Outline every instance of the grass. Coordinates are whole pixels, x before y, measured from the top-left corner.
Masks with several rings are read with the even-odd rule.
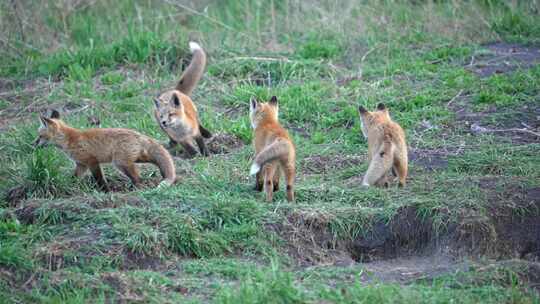
[[[405,223],[421,223],[405,232],[427,229],[440,237],[476,218],[505,240],[494,211],[510,212],[525,222],[539,213],[532,199],[539,180],[538,140],[512,133],[470,134],[471,122],[492,128],[523,127],[521,122],[535,126],[540,70],[537,65],[483,78],[470,70],[471,58],[493,58],[485,43],[497,40],[534,46],[540,41],[537,8],[526,2],[482,1],[460,4],[453,2],[360,1],[326,2],[285,1],[191,2],[186,5],[199,13],[182,8],[185,2],[147,2],[117,1],[114,5],[100,0],[81,6],[59,8],[25,0],[16,5],[0,4],[0,141],[0,192],[8,195],[0,197],[0,302],[112,302],[321,303],[419,302],[424,303],[539,303],[527,277],[528,266],[492,268],[494,254],[482,251],[467,270],[430,275],[422,272],[423,279],[404,279],[405,275],[380,280],[369,263],[356,262],[347,267],[340,266],[340,256],[358,259],[357,245],[372,235],[386,233],[388,227],[402,229],[400,218],[413,209]],[[230,153],[174,161],[181,182],[169,188],[153,188],[161,176],[153,166],[140,166],[146,188],[133,190],[125,177],[108,165],[104,173],[115,191],[102,194],[89,176],[79,179],[72,177],[74,164],[54,146],[35,150],[31,144],[37,135],[38,113],[50,108],[60,109],[66,122],[78,128],[92,127],[91,120],[99,119],[101,127],[128,127],[167,143],[167,138],[154,121],[152,97],[174,85],[189,59],[187,41],[198,40],[210,56],[206,71],[193,96],[203,124],[214,133],[223,133],[240,139]],[[297,147],[296,203],[287,203],[282,188],[271,205],[263,202],[263,195],[251,190],[254,182],[248,175],[252,151],[252,132],[248,117],[250,96],[264,101],[275,95],[279,98],[281,123],[289,130]],[[361,135],[357,107],[375,108],[381,101],[387,105],[393,118],[405,128],[410,149],[410,177],[406,188],[360,188],[361,175],[367,170],[367,142]],[[414,234],[396,240],[405,249],[414,248]],[[512,259],[518,255],[504,252],[497,258]],[[462,111],[473,114],[474,120],[462,117]]]

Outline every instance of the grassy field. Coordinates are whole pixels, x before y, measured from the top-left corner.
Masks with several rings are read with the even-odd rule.
[[[300,1],[296,0],[184,1],[39,1],[0,2],[0,280],[0,303],[152,302],[161,303],[540,303],[540,64],[540,2],[491,0],[462,1]],[[208,68],[193,95],[204,125],[216,135],[207,142],[213,154],[209,157],[184,158],[181,149],[173,151],[179,182],[170,188],[155,189],[161,177],[154,166],[142,166],[144,189],[134,189],[125,177],[109,166],[104,171],[114,191],[100,193],[90,177],[72,178],[73,163],[55,147],[34,149],[31,144],[37,135],[38,115],[51,108],[61,111],[65,121],[77,127],[127,127],[167,143],[168,139],[152,117],[154,95],[173,87],[190,59],[188,41],[198,41],[209,54]],[[275,94],[280,100],[280,121],[290,132],[297,146],[296,203],[286,202],[283,184],[273,203],[265,203],[248,174],[253,155],[251,129],[248,117],[250,96],[265,100]],[[358,104],[373,109],[380,101],[386,104],[392,116],[406,131],[410,155],[410,174],[406,188],[400,189],[395,180],[388,189],[360,187],[367,164],[367,144],[360,131]]]

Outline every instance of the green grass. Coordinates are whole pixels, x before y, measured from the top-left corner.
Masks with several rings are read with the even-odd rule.
[[[514,133],[471,134],[469,125],[458,117],[458,109],[478,115],[478,123],[492,128],[523,127],[520,122],[534,123],[539,96],[540,70],[537,66],[482,78],[470,71],[471,57],[491,58],[484,44],[496,40],[534,45],[540,41],[537,8],[527,3],[512,4],[501,1],[474,1],[470,3],[419,1],[369,1],[317,2],[248,0],[244,1],[191,3],[198,14],[166,2],[96,1],[87,6],[69,9],[22,1],[17,16],[8,4],[0,4],[0,35],[0,120],[0,159],[0,302],[84,303],[88,302],[219,303],[385,303],[408,302],[431,303],[539,303],[526,278],[527,269],[507,267],[492,269],[489,251],[467,270],[400,282],[378,279],[363,262],[347,267],[332,265],[334,253],[349,254],[357,240],[390,224],[409,208],[440,237],[460,225],[463,218],[491,219],[494,207],[523,218],[537,214],[537,210],[515,197],[527,198],[528,189],[538,187],[539,172],[538,142],[514,141]],[[203,125],[213,132],[234,135],[242,142],[229,153],[174,161],[181,181],[169,188],[153,189],[161,175],[153,165],[141,166],[144,189],[132,189],[128,180],[110,166],[105,166],[105,175],[116,191],[100,193],[90,176],[79,179],[72,177],[74,165],[57,147],[36,149],[31,146],[37,135],[38,113],[52,107],[62,110],[63,119],[74,127],[89,128],[91,119],[98,118],[101,126],[131,128],[165,143],[169,140],[154,120],[152,97],[173,86],[190,58],[187,41],[199,41],[209,56],[207,70],[193,95]],[[248,175],[252,154],[252,132],[248,117],[250,97],[265,101],[275,94],[279,98],[280,120],[292,136],[297,148],[296,203],[287,203],[283,185],[272,203],[265,203],[263,194],[252,191],[254,181]],[[387,189],[360,187],[361,177],[367,169],[367,143],[361,134],[357,108],[359,104],[373,110],[381,101],[389,107],[391,116],[405,128],[411,153],[410,177],[406,188],[397,188],[395,182]],[[440,156],[444,164],[430,171],[425,164]],[[22,191],[21,200],[13,202],[4,194]],[[18,17],[29,27],[18,27]]]

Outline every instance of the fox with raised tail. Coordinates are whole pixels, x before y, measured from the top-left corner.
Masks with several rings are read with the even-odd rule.
[[[362,106],[358,108],[360,117],[362,133],[368,142],[368,158],[369,166],[362,182],[362,186],[370,186],[375,185],[388,186],[387,177],[387,173],[391,170],[393,174],[398,176],[399,182],[399,186],[404,188],[408,172],[408,153],[404,130],[395,122],[391,118],[388,110],[384,104],[380,103],[377,107],[377,110],[372,112],[368,111]]]
[[[294,201],[295,157],[295,147],[288,133],[280,124],[278,120],[278,101],[276,96],[273,96],[268,103],[259,102],[253,98],[250,101],[250,119],[254,134],[253,142],[255,150],[255,158],[250,170],[250,175],[256,175],[256,183],[255,188],[258,192],[264,190],[266,194],[266,201],[272,202],[273,192],[279,190],[279,182],[281,171],[283,171],[286,181],[287,201]]]
[[[82,130],[71,127],[61,120],[58,112],[53,110],[50,117],[40,116],[41,125],[38,132],[39,136],[35,142],[35,146],[42,146],[48,144],[53,144],[67,154],[76,163],[75,176],[82,177],[86,171],[90,170],[98,185],[105,191],[109,190],[100,165],[104,163],[111,163],[131,180],[135,186],[140,186],[140,176],[135,163],[152,163],[159,167],[161,173],[164,178],[160,185],[172,185],[176,179],[175,167],[172,158],[167,150],[159,144],[156,140],[132,130],[119,128],[97,128]]]
[[[175,89],[164,92],[158,97],[154,99],[155,108],[154,115],[159,125],[168,134],[170,141],[171,149],[179,143],[190,157],[198,153],[192,143],[196,143],[201,154],[205,156],[210,155],[203,138],[209,138],[213,135],[199,123],[198,110],[190,97],[192,92],[202,76],[206,63],[206,54],[199,44],[190,41],[190,49],[193,55],[192,60],[181,76],[179,81]]]

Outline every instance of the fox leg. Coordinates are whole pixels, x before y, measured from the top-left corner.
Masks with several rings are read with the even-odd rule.
[[[88,166],[84,165],[85,164],[76,163],[76,167],[74,173],[74,174],[77,178],[81,178],[88,169]]]
[[[263,190],[264,182],[263,177],[261,172],[260,171],[256,174],[256,178],[254,190],[259,192]]]
[[[109,191],[109,187],[108,186],[105,178],[104,178],[102,170],[99,164],[100,163],[95,163],[88,166],[96,182],[101,189],[107,192]]]
[[[287,199],[290,203],[294,201],[294,189],[295,171],[295,167],[294,163],[288,163],[286,164],[282,164],[282,165],[284,169],[284,173],[286,181],[286,185]]]
[[[277,165],[272,163],[267,165],[266,165],[264,169],[264,190],[266,194],[266,200],[267,202],[271,202],[273,197],[273,179],[276,169]]]
[[[129,178],[135,187],[139,187],[141,182],[140,180],[140,176],[137,168],[134,162],[113,162],[114,165],[124,174]]]
[[[209,152],[202,137],[203,136],[198,136],[194,138],[198,146],[200,151],[203,156],[209,156]]]
[[[279,184],[281,171],[279,167],[278,166],[274,174],[273,179],[273,192],[275,192],[279,191]]]
[[[189,142],[185,141],[181,142],[180,143],[189,157],[192,157],[197,154],[197,152],[193,146]]]
[[[395,159],[393,168],[396,172],[399,180],[399,187],[404,187],[405,185],[408,172],[408,165],[406,160],[397,158]]]
[[[169,141],[169,146],[167,146],[171,149],[178,145],[178,142],[173,139],[170,138]]]

